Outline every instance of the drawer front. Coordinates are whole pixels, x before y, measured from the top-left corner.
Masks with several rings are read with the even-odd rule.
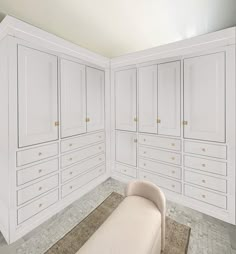
[[[154,183],[158,186],[165,189],[173,191],[177,193],[181,193],[181,183],[176,181],[155,175],[144,171],[140,171],[140,179],[145,180],[146,180],[150,181]]]
[[[139,149],[139,156],[148,158],[153,159],[160,161],[161,161],[174,164],[177,165],[181,165],[181,158],[180,154],[175,153],[171,152],[154,149],[146,147],[140,146]]]
[[[160,163],[151,161],[146,159],[140,158],[139,161],[139,167],[144,169],[147,170],[152,171],[156,173],[164,175],[178,179],[181,179],[181,168],[176,167]]]
[[[58,175],[54,175],[54,176],[48,178],[35,184],[29,186],[25,188],[18,191],[17,192],[17,204],[20,205],[52,189],[58,186]]]
[[[166,138],[155,136],[143,135],[139,135],[139,144],[151,146],[167,149],[173,150],[176,151],[181,151],[181,141],[177,139]]]
[[[137,177],[137,172],[136,168],[129,167],[124,165],[117,164],[116,167],[116,171],[117,171],[125,175],[135,178]]]
[[[94,157],[80,163],[73,166],[62,171],[61,179],[63,183],[87,171],[88,170],[93,168],[103,163],[104,165],[105,161],[105,154],[101,154],[99,155]]]
[[[74,150],[75,149],[82,148],[82,147],[90,145],[95,143],[104,141],[105,140],[105,136],[104,132],[100,132],[100,133],[91,134],[84,136],[82,136],[61,141],[61,152],[65,152]]]
[[[197,154],[206,156],[213,157],[221,159],[226,159],[227,157],[226,146],[215,145],[211,144],[207,144],[195,142],[185,141],[184,144],[184,152],[189,153]]]
[[[227,175],[227,164],[223,162],[214,161],[206,159],[196,157],[188,156],[184,156],[184,166],[187,167],[201,170],[203,171],[212,173],[225,176]]]
[[[221,179],[205,175],[204,175],[189,171],[186,170],[185,173],[185,180],[186,182],[198,185],[214,190],[226,193],[227,191],[227,185],[226,180]]]
[[[58,190],[56,190],[44,196],[25,206],[19,209],[18,208],[17,217],[17,223],[20,224],[47,208],[55,203],[59,200]]]
[[[209,204],[225,209],[227,208],[227,199],[225,196],[219,195],[215,193],[208,191],[195,187],[189,185],[185,185],[184,190],[185,195],[188,197],[196,199]]]
[[[57,171],[59,166],[58,165],[58,159],[56,159],[43,163],[30,167],[23,169],[17,171],[17,185],[21,185],[31,181],[39,178],[46,175],[51,173]]]
[[[62,186],[62,197],[64,197],[68,195],[72,192],[82,187],[94,179],[105,173],[105,165],[101,165],[103,166],[100,166],[77,178]]]
[[[105,147],[104,143],[102,143],[86,148],[82,149],[78,151],[62,156],[61,161],[61,167],[64,168],[82,160],[97,154],[100,153],[105,152]]]
[[[44,159],[54,156],[58,155],[58,144],[56,143],[57,144],[52,144],[38,147],[30,149],[17,152],[17,166],[21,166],[34,162]]]

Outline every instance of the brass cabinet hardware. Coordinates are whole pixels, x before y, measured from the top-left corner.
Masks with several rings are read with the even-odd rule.
[[[38,156],[41,156],[43,154],[40,152],[39,151]]]
[[[136,139],[134,139],[134,142],[137,143],[139,141]]]
[[[39,208],[43,207],[42,206],[42,204],[39,204]]]
[[[160,125],[161,121],[161,120],[157,118],[157,123],[159,123]]]
[[[202,183],[206,183],[206,182],[203,178]]]
[[[171,143],[171,146],[175,146],[175,143]]]
[[[137,117],[134,117],[134,122],[137,122],[138,121]]]
[[[39,168],[38,173],[41,173],[42,171],[42,169],[40,169]]]
[[[90,118],[86,118],[85,121],[88,122],[90,121]]]
[[[202,151],[205,152],[207,150],[204,148],[202,148]]]
[[[203,193],[202,198],[206,198],[206,197]]]
[[[206,167],[206,166],[203,162],[202,167]]]
[[[42,189],[42,187],[39,187],[39,191],[43,190]]]
[[[54,124],[55,126],[59,126],[59,122],[57,120]]]
[[[188,125],[188,121],[183,121],[183,125]]]

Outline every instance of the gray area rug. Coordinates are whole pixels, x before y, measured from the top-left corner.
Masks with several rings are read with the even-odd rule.
[[[75,254],[90,237],[101,225],[121,202],[124,198],[123,196],[114,192],[105,200],[82,221],[69,232],[61,239],[50,248],[45,254]],[[166,245],[165,250],[163,254],[185,254],[187,253],[191,229],[190,228],[175,221],[168,217],[166,217]]]

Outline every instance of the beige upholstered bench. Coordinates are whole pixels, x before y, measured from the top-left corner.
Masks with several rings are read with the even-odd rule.
[[[110,216],[92,236],[82,247],[76,254],[159,254],[164,249],[165,241],[165,217],[166,203],[164,194],[157,186],[149,182],[143,181],[134,181],[128,184],[126,192],[126,197]]]

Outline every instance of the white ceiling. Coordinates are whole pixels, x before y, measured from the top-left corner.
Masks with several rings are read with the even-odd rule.
[[[11,15],[81,46],[108,57],[113,57],[127,53],[145,49],[210,32],[236,25],[236,0],[0,0],[0,13]]]

